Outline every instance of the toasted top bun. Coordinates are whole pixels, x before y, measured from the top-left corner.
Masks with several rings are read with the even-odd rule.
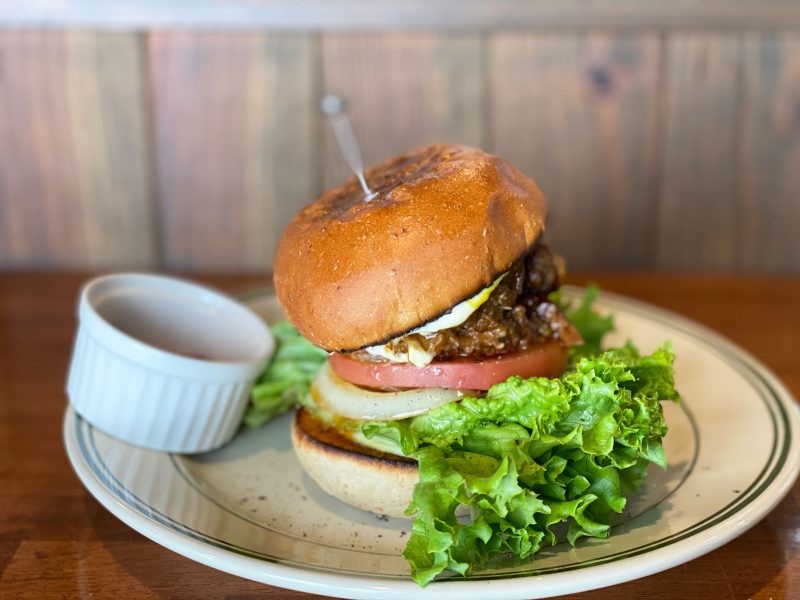
[[[367,201],[356,179],[330,190],[300,212],[289,225],[279,243],[274,264],[275,291],[287,317],[309,341],[326,350],[351,351],[387,341],[437,317],[486,286],[531,248],[543,230],[547,207],[537,184],[500,158],[470,147],[442,144],[419,149],[367,170],[366,179],[376,196]]]

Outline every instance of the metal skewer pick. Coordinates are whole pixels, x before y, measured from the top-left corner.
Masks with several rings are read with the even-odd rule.
[[[371,201],[377,194],[368,187],[364,174],[363,162],[359,146],[354,134],[350,121],[344,109],[344,103],[341,97],[333,94],[326,94],[322,100],[321,109],[327,116],[333,129],[341,151],[347,163],[359,181],[365,196],[365,201]]]

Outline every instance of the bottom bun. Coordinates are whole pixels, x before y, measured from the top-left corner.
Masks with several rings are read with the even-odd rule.
[[[405,511],[411,501],[413,489],[418,480],[417,462],[413,459],[384,453],[358,444],[332,429],[327,429],[305,409],[298,409],[292,427],[292,440],[296,455],[309,476],[327,493],[355,507],[381,515],[408,519]]]

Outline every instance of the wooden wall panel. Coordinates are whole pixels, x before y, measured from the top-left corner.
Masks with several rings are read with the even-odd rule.
[[[659,99],[659,37],[653,34],[617,36],[596,33],[547,35],[523,33],[493,35],[489,47],[491,148],[538,181],[549,201],[551,210],[546,236],[565,257],[571,269],[615,267],[627,268],[648,266],[650,259],[649,237],[652,231],[652,188]]]
[[[267,270],[270,264],[278,235],[294,213],[317,194],[318,186],[317,145],[314,140],[316,117],[314,103],[318,95],[313,76],[316,44],[309,35],[240,33],[160,32],[151,34],[149,47],[158,162],[157,175],[164,265],[171,268],[190,269]]]
[[[349,174],[317,105],[324,90],[344,94],[368,165],[430,141],[452,141],[490,148],[539,180],[552,205],[548,236],[576,270],[634,268],[746,270],[800,274],[800,35],[797,31],[747,32],[708,30],[654,32],[562,31],[555,33],[542,30],[465,33],[427,31],[301,34],[266,32],[161,31],[143,34],[0,30],[0,268],[150,268],[267,271],[279,235],[292,215],[326,186],[339,184]]]
[[[742,42],[740,36],[734,34],[693,33],[676,35],[667,39],[666,96],[663,142],[663,161],[658,206],[657,265],[661,267],[698,270],[709,269],[727,270],[735,267],[737,252],[739,173],[737,158],[737,145],[739,141],[739,102],[741,95]]]
[[[202,29],[307,31],[320,29],[337,31],[431,29],[449,31],[515,29],[527,28],[534,30],[605,28],[613,31],[650,29],[735,28],[797,28],[800,24],[800,5],[793,0],[686,0],[679,2],[648,0],[417,0],[301,0],[135,0],[110,2],[101,0],[38,0],[34,2],[0,2],[0,25],[32,27],[154,29],[159,28],[198,28]]]
[[[738,165],[741,179],[741,216],[738,232],[739,263],[742,268],[753,271],[800,272],[800,153],[800,35],[796,34],[748,34],[745,40],[745,65],[742,100],[743,106],[741,119],[742,139]]]
[[[104,268],[151,265],[154,261],[153,224],[139,42],[135,34],[16,31],[4,31],[0,33],[0,215],[0,265],[47,267]]]
[[[323,37],[323,78],[325,90],[339,93],[346,99],[356,135],[360,142],[365,164],[370,165],[418,146],[443,141],[482,146],[484,141],[484,107],[485,99],[483,45],[478,35],[455,35],[428,33],[402,34],[330,34]],[[324,130],[325,139],[324,186],[339,184],[349,176],[349,172],[327,124]]]

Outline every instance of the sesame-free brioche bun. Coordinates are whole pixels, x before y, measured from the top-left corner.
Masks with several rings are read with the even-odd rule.
[[[529,250],[543,230],[547,204],[535,183],[502,159],[473,148],[440,143],[413,151],[367,170],[366,179],[376,197],[367,201],[355,177],[340,187],[329,190],[303,210],[290,223],[278,245],[274,266],[275,291],[288,319],[313,344],[330,351],[351,351],[387,341],[439,316],[488,285]]]
[[[418,479],[417,462],[413,459],[387,454],[356,444],[332,429],[326,429],[306,410],[299,408],[293,421],[291,435],[295,453],[306,472],[325,492],[357,508],[378,514],[409,519],[404,513],[412,498],[413,489]]]

